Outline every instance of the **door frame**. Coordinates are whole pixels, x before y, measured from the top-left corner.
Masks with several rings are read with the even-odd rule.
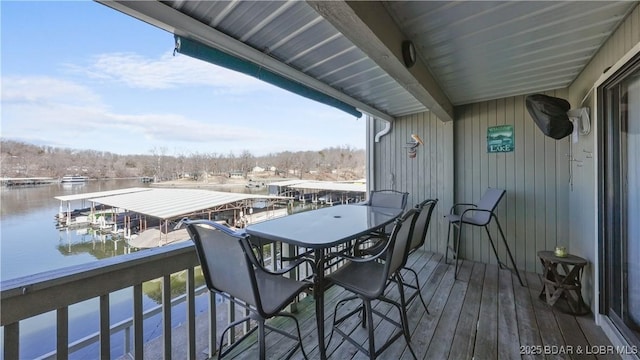
[[[607,175],[606,162],[605,156],[611,156],[604,151],[608,140],[608,126],[605,122],[604,95],[604,88],[617,82],[622,74],[640,61],[640,43],[635,46],[600,77],[588,94],[593,96],[595,121],[594,133],[596,145],[595,150],[596,190],[597,209],[595,221],[596,227],[595,236],[596,256],[595,273],[597,277],[597,284],[594,289],[596,302],[594,309],[597,324],[601,326],[614,345],[630,346],[635,345],[628,342],[627,337],[631,334],[623,334],[626,329],[620,329],[616,324],[615,313],[613,320],[607,313],[609,306],[607,294],[608,286],[608,273],[606,268],[607,262],[607,252],[605,240],[607,229],[605,224],[607,220],[606,209],[606,190],[607,184],[605,180]]]

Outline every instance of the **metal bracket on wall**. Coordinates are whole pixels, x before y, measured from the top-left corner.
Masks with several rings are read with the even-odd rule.
[[[591,126],[589,112],[589,107],[581,107],[583,108],[572,109],[567,112],[567,115],[572,121],[575,120],[574,123],[578,125],[578,131],[580,135],[588,135],[591,131]]]

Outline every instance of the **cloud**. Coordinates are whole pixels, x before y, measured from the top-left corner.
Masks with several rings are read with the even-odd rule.
[[[251,140],[265,139],[267,135],[251,128],[189,118],[181,114],[144,112],[137,114],[116,112],[103,103],[99,95],[87,87],[73,82],[49,77],[19,77],[11,76],[2,78],[3,89],[2,94],[2,114],[3,137],[22,138],[31,138],[39,142],[52,137],[62,141],[73,142],[74,138],[85,136],[98,132],[126,133],[135,134],[149,140],[170,143],[178,141],[199,143],[218,141],[231,141],[240,139]]]
[[[265,138],[255,129],[253,129],[218,123],[212,123],[200,122],[189,119],[181,115],[171,114],[155,114],[133,115],[106,114],[112,125],[112,126],[139,132],[152,139],[158,140],[206,143],[216,141],[224,141],[255,140]]]
[[[28,104],[39,104],[43,106],[47,106],[61,102],[68,103],[96,104],[100,102],[100,97],[88,87],[72,82],[51,77],[43,76],[32,76],[26,77],[12,76],[2,78],[2,103],[13,104],[21,103]]]
[[[2,137],[18,139],[33,143],[55,143],[62,147],[111,151],[121,153],[143,153],[154,145],[185,149],[186,154],[193,151],[226,153],[230,151],[238,153],[246,149],[256,154],[288,150],[312,150],[340,144],[350,144],[360,148],[364,143],[364,122],[355,122],[352,117],[337,110],[300,97],[248,76],[179,54],[174,57],[169,53],[156,57],[146,57],[133,53],[109,53],[92,57],[82,65],[65,64],[61,75],[43,76],[19,76],[5,74],[2,78]]]
[[[107,53],[92,57],[90,63],[84,66],[67,64],[66,68],[75,73],[81,74],[95,80],[122,83],[131,88],[154,89],[163,89],[176,88],[184,86],[208,86],[226,93],[243,93],[264,90],[268,90],[270,86],[259,80],[249,76],[214,65],[180,54],[174,56],[170,53],[164,54],[157,58],[149,58],[133,53]]]

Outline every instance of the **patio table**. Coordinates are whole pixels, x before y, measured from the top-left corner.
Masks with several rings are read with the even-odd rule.
[[[402,209],[385,208],[362,205],[339,205],[294,214],[284,217],[250,225],[246,228],[246,232],[252,236],[293,245],[313,250],[316,275],[314,279],[313,290],[315,305],[320,358],[326,360],[326,351],[324,341],[324,291],[325,285],[323,264],[326,250],[339,245],[344,244],[390,223],[402,214]]]
[[[546,300],[547,304],[551,306],[555,305],[558,299],[562,297],[566,299],[569,309],[562,311],[575,315],[583,315],[589,313],[590,309],[585,303],[582,297],[582,285],[581,276],[584,267],[588,264],[587,260],[578,256],[569,254],[565,257],[559,257],[555,255],[553,251],[539,251],[538,255],[543,266],[543,286],[539,296],[542,299]]]

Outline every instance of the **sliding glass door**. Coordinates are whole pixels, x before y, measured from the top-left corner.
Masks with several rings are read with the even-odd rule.
[[[632,345],[640,345],[640,54],[622,68],[599,88],[599,98],[602,105],[600,116],[602,133],[600,141],[603,156],[600,177],[600,218],[603,228],[601,239],[603,273],[601,277],[601,287],[604,291],[601,300],[603,312],[608,316]]]

